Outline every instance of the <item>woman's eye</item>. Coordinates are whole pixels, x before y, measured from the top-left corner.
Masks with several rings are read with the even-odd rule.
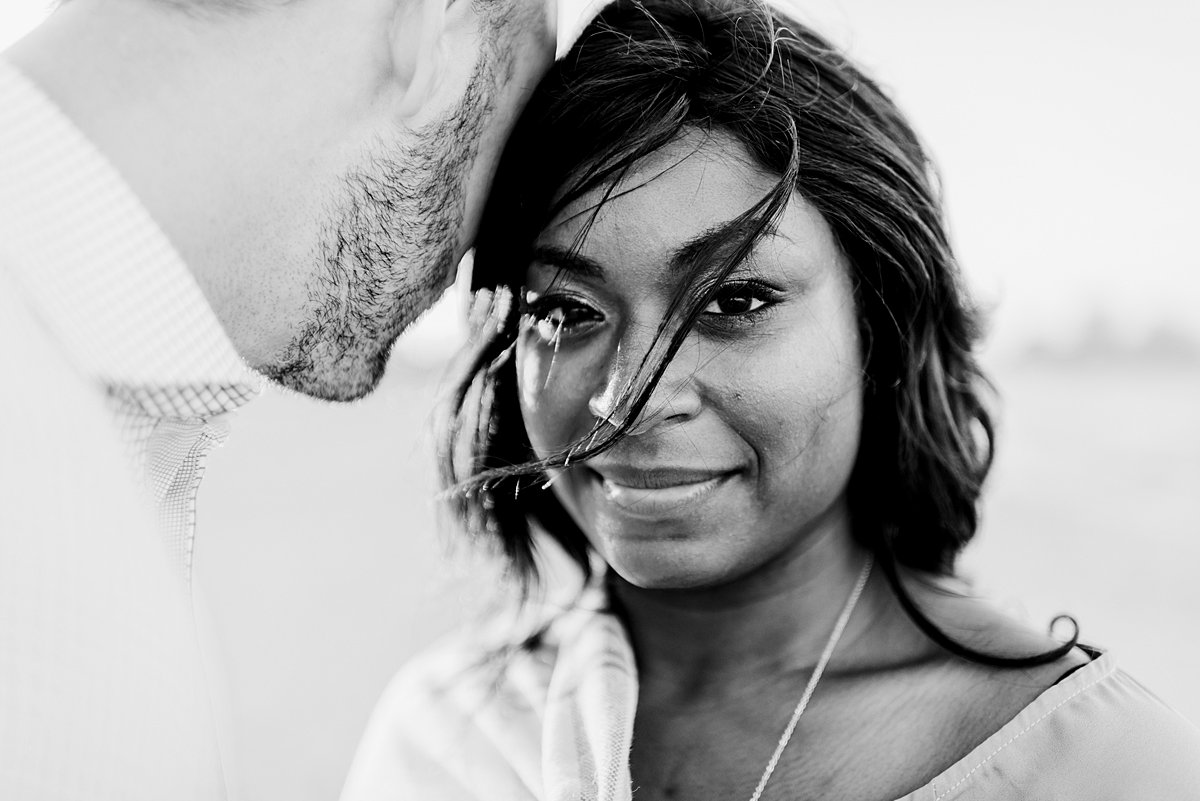
[[[551,344],[579,333],[602,318],[600,313],[589,305],[569,298],[549,296],[538,296],[534,293],[528,293],[524,303],[523,313],[540,339],[546,343]]]
[[[765,287],[750,283],[736,283],[722,287],[704,310],[705,314],[728,316],[750,314],[764,307],[770,302],[772,293]]]

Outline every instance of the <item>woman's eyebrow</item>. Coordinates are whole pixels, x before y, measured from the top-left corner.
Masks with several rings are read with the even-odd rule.
[[[533,247],[532,258],[533,262],[585,277],[592,278],[604,282],[604,271],[598,262],[581,255],[569,249],[555,245],[542,245]]]
[[[702,260],[706,262],[723,257],[728,251],[738,246],[741,237],[749,233],[752,222],[738,218],[734,219],[707,229],[685,242],[676,250],[671,259],[671,267],[673,271],[692,272]],[[758,240],[752,249],[757,248]],[[769,229],[768,234],[773,232]]]

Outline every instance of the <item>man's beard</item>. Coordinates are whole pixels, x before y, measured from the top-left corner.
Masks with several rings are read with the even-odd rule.
[[[345,178],[345,189],[319,239],[316,256],[321,269],[310,283],[305,323],[274,365],[259,368],[270,378],[291,389],[326,400],[352,400],[368,394],[381,379],[393,344],[398,335],[440,297],[452,274],[465,207],[465,185],[476,157],[483,126],[492,114],[495,74],[483,57],[474,71],[465,97],[446,119],[417,133],[416,146],[402,150],[382,148],[365,159],[364,167]]]

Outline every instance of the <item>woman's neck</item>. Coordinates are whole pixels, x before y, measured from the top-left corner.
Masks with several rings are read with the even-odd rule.
[[[613,594],[630,630],[643,692],[681,703],[748,686],[780,672],[813,667],[820,654],[867,558],[866,552],[854,543],[844,518],[837,523],[814,531],[791,549],[754,572],[717,587],[687,590],[645,590],[614,577]],[[888,603],[884,582],[870,581],[843,636],[842,653]]]

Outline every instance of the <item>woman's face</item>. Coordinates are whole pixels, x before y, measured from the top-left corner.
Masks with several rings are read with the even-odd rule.
[[[633,585],[658,589],[714,587],[748,574],[822,533],[849,534],[845,489],[857,449],[861,420],[862,373],[855,305],[848,267],[825,220],[796,194],[778,226],[728,278],[675,355],[631,433],[599,457],[557,472],[552,490],[608,564]],[[651,156],[630,175],[606,203],[577,252],[570,251],[600,195],[589,196],[564,211],[537,239],[534,260],[527,271],[517,357],[520,404],[530,440],[539,457],[557,453],[589,433],[598,418],[622,419],[613,404],[647,352],[681,282],[699,281],[695,258],[706,240],[760,199],[778,179],[754,166],[744,148],[729,136],[688,134]]]

